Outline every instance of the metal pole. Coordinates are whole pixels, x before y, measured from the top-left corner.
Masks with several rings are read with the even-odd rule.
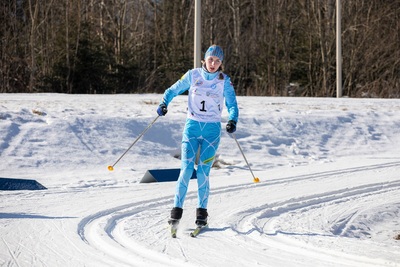
[[[342,61],[341,40],[341,0],[336,0],[336,52],[336,64],[337,92],[337,98],[340,98],[342,95]]]
[[[231,134],[235,141],[245,161],[253,177],[253,182],[258,183],[260,181],[258,177],[255,177],[255,176],[248,162],[246,157],[245,156],[243,151],[234,133],[231,133]]]
[[[147,128],[142,131],[142,132],[134,141],[129,147],[117,160],[113,165],[109,165],[108,168],[109,171],[113,171],[114,169],[114,167],[125,155],[135,144],[147,131],[147,130],[151,128],[152,126],[160,116],[157,116],[147,127]]]
[[[201,66],[201,0],[195,0],[195,14],[194,33],[194,68],[202,67]]]

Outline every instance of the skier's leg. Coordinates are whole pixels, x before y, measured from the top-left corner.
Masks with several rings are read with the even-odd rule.
[[[174,200],[174,207],[182,208],[184,203],[190,179],[192,176],[194,169],[195,160],[196,154],[199,144],[196,138],[191,136],[188,125],[184,132],[182,141],[181,152],[181,169],[179,177],[176,186],[176,190]]]
[[[211,124],[209,123],[206,130],[203,135],[203,139],[201,145],[200,153],[200,157],[197,170],[198,194],[198,208],[207,209],[210,188],[209,183],[209,174],[214,161],[215,157],[220,141],[220,124]]]

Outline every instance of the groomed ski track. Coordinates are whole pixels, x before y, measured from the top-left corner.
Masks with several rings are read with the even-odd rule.
[[[208,208],[210,228],[195,239],[188,235],[194,227],[196,203],[196,182],[191,180],[177,239],[170,238],[167,221],[172,206],[175,183],[139,184],[143,174],[150,169],[178,168],[180,163],[177,157],[186,116],[187,96],[177,96],[170,106],[170,113],[156,122],[111,173],[106,167],[115,161],[156,116],[156,109],[162,96],[157,94],[112,95],[12,94],[3,93],[0,103],[0,154],[1,158],[0,173],[1,178],[34,179],[49,189],[45,190],[1,191],[0,196],[0,267],[29,267],[192,266],[340,267],[353,266],[400,267],[400,241],[394,238],[400,236],[400,159],[398,145],[400,141],[400,99],[378,99],[279,97],[238,97],[240,112],[237,137],[255,174],[262,181],[256,185],[232,137],[223,131],[219,151],[218,166],[210,172],[211,194]]]
[[[400,161],[381,160],[371,165],[336,169],[333,162],[330,170],[318,171],[318,165],[309,166],[302,168],[277,170],[265,172],[256,171],[262,181],[257,184],[251,183],[251,179],[242,172],[240,176],[231,177],[212,182],[212,194],[209,207],[210,219],[209,229],[196,239],[190,237],[189,232],[194,226],[194,211],[196,207],[196,183],[192,182],[185,205],[184,212],[177,239],[171,239],[167,226],[167,220],[171,206],[172,191],[164,196],[154,196],[142,201],[134,198],[136,192],[132,192],[133,201],[123,205],[99,211],[82,219],[77,227],[77,232],[82,241],[99,253],[96,264],[119,266],[210,266],[218,258],[222,266],[280,266],[283,261],[288,266],[398,266],[398,263],[374,257],[372,251],[382,249],[382,244],[372,239],[368,223],[373,220],[373,215],[384,212],[388,214],[388,219],[400,215],[390,208],[400,205]],[[369,242],[369,251],[359,250],[358,242]],[[400,250],[389,249],[388,253],[397,254],[400,260]],[[385,198],[385,206],[379,200]],[[239,203],[234,199],[241,199]]]

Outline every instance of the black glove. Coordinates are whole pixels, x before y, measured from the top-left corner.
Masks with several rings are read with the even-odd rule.
[[[236,122],[232,120],[229,120],[226,126],[226,131],[229,133],[234,133],[236,130]]]
[[[160,104],[157,110],[158,115],[161,116],[165,116],[167,114],[168,110],[166,104],[162,103],[163,104]]]

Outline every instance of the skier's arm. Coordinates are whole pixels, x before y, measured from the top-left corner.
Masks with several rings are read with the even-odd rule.
[[[180,79],[165,91],[162,99],[160,103],[160,105],[164,103],[167,107],[174,97],[181,94],[186,91],[190,88],[191,80],[191,72],[190,70],[184,74]]]
[[[231,120],[236,122],[238,121],[239,113],[238,105],[237,104],[235,91],[231,82],[230,78],[226,75],[224,85],[224,90],[225,104],[227,108],[228,114],[228,121]]]

